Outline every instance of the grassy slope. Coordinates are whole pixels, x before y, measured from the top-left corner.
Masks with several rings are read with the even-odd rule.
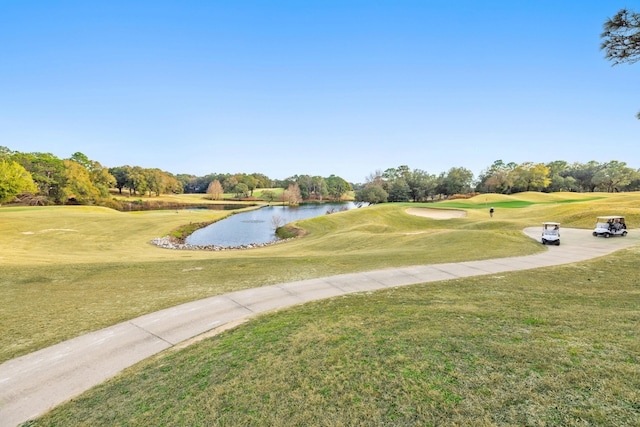
[[[360,210],[340,213],[303,222],[309,233],[305,238],[263,249],[219,253],[163,250],[148,244],[149,240],[187,222],[197,222],[219,218],[229,212],[180,212],[170,211],[122,213],[100,208],[75,207],[31,208],[2,208],[0,227],[0,282],[4,303],[0,308],[0,362],[77,335],[183,302],[244,288],[340,273],[406,265],[488,258],[532,253],[543,249],[520,233],[523,226],[538,224],[542,220],[559,220],[565,225],[591,227],[595,213],[627,213],[631,224],[640,223],[638,208],[640,195],[611,196],[587,203],[539,204],[520,209],[499,209],[491,222],[483,209],[469,209],[467,218],[441,221],[404,214],[404,205],[382,205]],[[531,194],[512,197],[548,197],[538,202],[549,202],[566,196]],[[484,201],[471,199],[465,203],[481,205]],[[614,211],[604,210],[614,204]]]
[[[5,302],[0,308],[0,361],[12,358],[77,335],[183,302],[245,288],[334,274],[405,265],[506,256],[516,252],[531,253],[542,249],[519,233],[520,225],[516,223],[503,232],[502,237],[494,233],[454,230],[462,224],[473,224],[472,220],[435,221],[405,214],[402,206],[384,205],[356,211],[339,213],[305,222],[309,233],[305,238],[267,248],[234,252],[172,251],[151,246],[149,241],[188,221],[198,222],[215,219],[224,213],[159,211],[155,212],[121,213],[101,208],[66,207],[56,208],[2,209],[0,252],[1,256],[0,284]],[[489,246],[479,245],[480,241],[501,243]]]
[[[538,270],[498,274],[345,296],[311,303],[259,317],[242,326],[179,351],[169,351],[141,363],[33,423],[38,426],[185,425],[260,425],[301,426],[391,425],[396,426],[462,425],[489,426],[502,425],[631,426],[640,424],[640,289],[639,246],[593,261]]]

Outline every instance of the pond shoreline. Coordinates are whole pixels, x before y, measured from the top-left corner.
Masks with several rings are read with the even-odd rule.
[[[182,250],[194,250],[217,251],[242,250],[266,247],[285,242],[292,239],[283,239],[262,243],[256,243],[233,246],[207,245],[195,245],[179,242],[177,239],[167,236],[165,237],[154,238],[150,243],[163,249]]]

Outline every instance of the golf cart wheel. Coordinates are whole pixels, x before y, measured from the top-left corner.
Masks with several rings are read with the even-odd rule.
[[[560,246],[560,241],[557,241],[556,244],[556,246]]]
[[[627,231],[625,231],[622,233],[622,237],[626,236],[627,235]]]
[[[607,238],[611,237],[610,236],[610,233],[604,233],[604,237]]]
[[[599,236],[598,235],[595,231],[591,234],[595,237]]]
[[[544,239],[542,239],[541,243],[544,245],[546,245],[546,240]]]

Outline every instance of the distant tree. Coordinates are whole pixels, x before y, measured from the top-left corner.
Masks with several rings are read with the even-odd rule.
[[[184,183],[182,184],[185,192],[192,193],[201,193],[205,194],[208,187],[210,183],[216,180],[220,182],[224,189],[226,190],[225,184],[225,180],[231,176],[228,174],[209,174],[199,177],[194,177],[188,180],[185,187]],[[184,181],[184,177],[183,179],[180,181]]]
[[[465,194],[470,192],[473,179],[473,173],[468,169],[461,167],[453,167],[445,174],[441,174],[441,181],[439,186],[440,193],[450,196],[456,194]]]
[[[225,192],[228,193],[233,193],[235,189],[239,182],[235,177],[229,177],[224,180],[225,181],[220,181],[223,186]]]
[[[257,185],[256,183],[256,188],[269,188],[273,187],[273,181],[265,175],[259,173],[255,173],[251,175],[256,179]]]
[[[312,177],[309,175],[301,175],[293,177],[293,179],[298,185],[301,194],[302,200],[309,200],[312,193],[313,181]]]
[[[549,172],[549,168],[542,164],[535,164],[531,162],[525,162],[516,167],[513,172],[515,177],[514,180],[514,186],[519,191],[540,191],[546,188],[550,184]]]
[[[323,177],[319,176],[313,176],[312,179],[311,193],[315,198],[319,200],[323,200],[329,193],[328,187],[326,181]]]
[[[398,179],[406,179],[410,171],[409,167],[406,165],[402,165],[396,168],[389,168],[385,170],[382,176],[386,181],[391,182]]]
[[[440,186],[441,177],[431,174],[428,179],[425,183],[424,192],[426,199],[431,198],[433,201],[438,194],[438,190]]]
[[[505,164],[502,160],[496,160],[491,166],[479,174],[476,190],[487,193],[497,193],[506,194],[510,193],[513,186],[514,177],[513,172],[517,165],[516,163],[510,162]]]
[[[129,189],[130,195],[144,194],[148,191],[147,177],[145,171],[142,167],[138,166],[133,166],[129,174],[129,178],[126,186]]]
[[[163,171],[164,175],[164,192],[167,193],[178,194],[182,194],[184,191],[182,184],[177,178],[177,177],[172,174],[168,172]]]
[[[152,193],[159,197],[162,194],[177,194],[182,193],[182,186],[175,176],[167,172],[157,168],[148,168],[142,170],[146,181],[146,190],[151,198]]]
[[[64,160],[65,172],[64,170],[65,178],[63,189],[64,198],[59,200],[62,204],[73,198],[77,203],[84,204],[90,204],[96,202],[100,196],[100,190],[92,183],[90,174],[86,167],[72,160]]]
[[[126,166],[122,166],[110,168],[108,171],[115,179],[115,187],[119,190],[119,194],[122,194],[122,188],[128,188],[128,184],[130,180],[129,176],[132,168],[126,164]]]
[[[237,198],[244,197],[248,197],[249,195],[249,187],[244,183],[239,183],[234,187],[233,192],[235,193],[235,197]]]
[[[365,185],[368,184],[377,185],[382,187],[383,185],[383,174],[382,170],[379,169],[369,174],[365,179]]]
[[[16,162],[11,160],[7,160],[4,158],[0,158],[0,203],[11,201],[18,195],[24,193],[34,193],[37,191],[37,187],[33,181],[31,175],[23,166]]]
[[[596,186],[604,189],[608,192],[620,191],[620,188],[629,184],[635,176],[636,171],[626,166],[626,162],[615,161],[611,161],[603,165],[605,166],[593,176],[592,181]]]
[[[224,192],[221,183],[217,180],[213,180],[209,185],[207,189],[207,194],[210,199],[215,200],[220,200],[222,197]]]
[[[594,192],[597,185],[592,181],[595,174],[603,168],[603,164],[596,161],[591,161],[585,164],[575,162],[569,167],[568,176],[573,177],[582,191]]]
[[[299,187],[297,183],[291,183],[288,187],[282,194],[283,198],[283,202],[293,205],[297,204],[302,201],[302,198]]]
[[[640,14],[627,9],[622,9],[612,18],[608,18],[603,25],[604,30],[600,36],[603,40],[601,44],[600,48],[605,51],[605,58],[613,62],[613,66],[624,63],[632,64],[640,60]],[[640,120],[640,111],[636,117]]]
[[[427,172],[419,169],[414,169],[414,170],[406,174],[405,179],[410,191],[410,196],[413,201],[416,202],[428,199],[428,197],[434,194],[436,186],[436,176],[428,174]]]
[[[388,202],[407,202],[410,198],[411,190],[409,186],[403,178],[397,178],[392,181],[389,186],[388,193]]]
[[[261,194],[261,198],[270,203],[272,203],[276,198],[276,194],[274,191],[270,190],[263,190]]]
[[[627,186],[626,189],[628,191],[639,191],[640,189],[640,169],[639,169],[635,171],[634,172],[630,182]]]
[[[420,170],[413,170],[406,174],[405,181],[409,189],[409,198],[415,202],[425,199],[424,189],[425,185],[424,184],[429,175],[425,172]]]
[[[86,155],[80,152],[75,152],[70,159],[71,160],[83,167],[89,172],[91,182],[99,191],[101,197],[108,197],[110,188],[117,185],[116,178],[110,173],[108,168],[103,167],[99,162],[90,160]]]
[[[117,182],[115,177],[111,174],[110,175],[109,169],[103,166],[97,161],[91,161],[89,165],[88,170],[90,174],[90,178],[94,186],[99,190],[101,197],[109,197],[109,189],[116,185]]]
[[[91,163],[92,163],[90,159],[84,154],[80,152],[76,152],[71,156],[70,160],[72,160],[79,164],[87,169],[90,169]]]
[[[185,193],[196,193],[197,183],[196,185],[197,177],[189,174],[179,174],[175,176],[182,188]]]
[[[325,179],[327,187],[328,192],[330,196],[337,200],[341,199],[344,194],[351,190],[350,184],[342,178],[334,175],[332,175]]]
[[[241,182],[242,182],[247,185],[250,195],[253,196],[253,191],[257,188],[258,182],[256,178],[255,178],[251,175],[247,175],[245,176],[244,176]]]
[[[388,201],[388,193],[383,189],[381,185],[377,184],[370,184],[359,190],[355,192],[355,197],[356,201],[369,203],[371,204],[384,203]]]
[[[549,176],[550,182],[545,190],[549,192],[568,191],[576,190],[574,188],[572,189],[567,187],[567,179],[569,167],[568,162],[560,160],[556,160],[548,163],[545,165],[549,170]],[[575,180],[571,179],[573,182],[575,188]]]
[[[146,189],[150,198],[153,193],[157,197],[164,192],[165,184],[165,180],[164,173],[160,169],[154,168],[147,168],[143,170],[144,177],[146,184]]]
[[[63,203],[66,199],[63,189],[65,179],[65,167],[63,160],[50,153],[19,153],[17,152],[12,154],[11,158],[23,166],[31,175],[34,182],[38,188],[38,193],[47,198],[50,202],[57,203]]]
[[[580,187],[577,181],[574,177],[570,176],[563,177],[562,175],[555,174],[550,177],[550,183],[544,191],[547,192],[565,192],[567,191],[572,192],[579,191]]]

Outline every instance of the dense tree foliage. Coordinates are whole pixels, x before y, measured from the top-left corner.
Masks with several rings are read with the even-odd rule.
[[[33,193],[37,191],[37,188],[31,176],[23,166],[12,160],[6,160],[0,156],[0,203],[13,201],[19,194],[26,193]]]
[[[211,199],[221,200],[225,193],[238,198],[250,199],[256,189],[261,189],[260,198],[269,202],[278,201],[294,204],[306,201],[341,200],[352,191],[357,201],[373,203],[414,201],[419,202],[466,196],[475,192],[508,194],[525,191],[541,191],[545,192],[568,191],[592,192],[597,191],[615,192],[640,190],[640,171],[629,167],[621,161],[574,163],[558,160],[546,164],[527,162],[519,164],[497,160],[475,179],[471,171],[463,167],[454,167],[438,175],[404,165],[370,174],[365,183],[356,186],[335,175],[327,177],[299,175],[275,181],[261,174],[211,174],[201,177],[183,174],[175,176],[160,169],[126,165],[108,168],[77,151],[69,159],[60,159],[49,153],[20,153],[0,146],[0,202],[6,203],[18,199],[24,203],[35,204],[62,204],[67,203],[117,205],[110,196],[109,190],[117,189],[120,195],[127,189],[129,196],[152,197],[163,194],[200,193]],[[277,187],[284,191],[273,191]]]
[[[605,58],[613,63],[613,66],[624,63],[632,64],[640,60],[640,13],[635,12],[627,9],[622,9],[611,18],[608,18],[603,25],[604,30],[601,34],[602,41],[601,47],[605,52]],[[640,119],[640,113],[638,113],[636,118]]]
[[[412,200],[416,202],[421,201],[425,201],[430,198],[434,198],[437,192],[437,187],[439,182],[436,176],[419,169],[412,170],[406,165],[402,165],[395,168],[389,168],[384,171],[376,171],[367,177],[367,181],[364,186],[356,191],[356,200],[372,203],[379,203],[383,201],[399,202]]]
[[[329,196],[329,189],[327,179],[319,176],[301,175],[295,175],[279,183],[279,187],[284,188],[290,184],[297,183],[303,200],[307,200],[322,201]]]
[[[72,199],[75,203],[85,204],[89,204],[98,200],[100,196],[100,191],[93,184],[91,180],[89,171],[82,165],[72,160],[64,160],[64,185],[62,189],[60,202],[65,203]]]
[[[179,194],[183,192],[183,185],[176,177],[169,173],[156,168],[143,168],[139,166],[132,166],[127,165],[115,167],[108,170],[113,177],[112,185],[118,189],[121,195],[123,189],[128,189],[130,195],[146,195],[150,197],[153,195],[158,196],[162,194]]]
[[[31,175],[34,182],[38,188],[38,194],[54,203],[63,203],[66,197],[63,191],[65,178],[64,171],[65,166],[63,160],[56,157],[52,154],[48,153],[24,153],[14,152],[10,158],[23,166]]]
[[[356,192],[355,197],[356,201],[374,204],[380,203],[384,203],[388,201],[388,193],[383,189],[381,185],[375,184],[369,184],[371,185],[366,185],[361,189]]]
[[[465,194],[471,191],[473,182],[473,173],[468,169],[461,167],[453,167],[446,174],[442,172],[439,184],[440,193],[448,195],[461,194]]]
[[[547,192],[564,191],[575,191],[592,192],[597,190],[610,192],[623,191],[635,191],[640,190],[636,180],[640,177],[640,171],[628,167],[625,162],[613,161],[602,163],[591,161],[584,164],[580,163],[569,164],[564,161],[554,161],[547,164],[534,164],[529,162],[518,165],[514,163],[505,164],[499,159],[490,167],[481,173],[475,190],[482,192],[493,192],[507,194],[524,191],[543,191]]]
[[[205,193],[213,181],[218,181],[222,186],[225,193],[233,193],[236,187],[239,183],[243,183],[247,186],[252,196],[254,190],[258,188],[269,188],[273,187],[273,181],[264,175],[259,173],[249,174],[209,174],[201,177],[185,174],[180,174],[175,177],[180,183],[182,188],[185,193]]]
[[[347,181],[340,177],[334,175],[330,175],[329,177],[325,179],[327,191],[332,198],[336,200],[340,200],[347,192],[351,191],[351,185]]]

